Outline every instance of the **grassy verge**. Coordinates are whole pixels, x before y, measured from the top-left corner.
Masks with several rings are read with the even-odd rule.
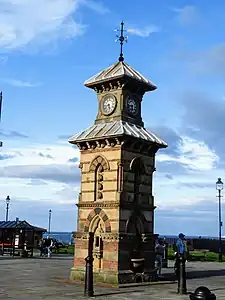
[[[63,248],[60,248],[58,252],[56,253],[64,254],[68,254],[73,255],[74,253],[74,245],[68,245]]]
[[[218,261],[218,253],[202,251],[190,251],[190,255],[189,260],[192,261],[203,261],[214,262]],[[57,253],[64,254],[68,254],[73,255],[74,253],[74,245],[69,245],[64,248],[59,249],[59,252]],[[168,256],[169,260],[174,260],[175,256],[174,255],[174,251],[171,246],[171,248],[168,249]],[[225,256],[223,256],[223,260],[225,263]]]
[[[206,261],[211,262],[218,261],[218,253],[207,251],[193,250],[195,251],[190,251],[190,255],[189,260],[192,261]],[[168,257],[171,261],[172,260],[175,258],[174,254],[174,250],[171,248],[169,248],[168,251]],[[223,260],[225,263],[225,256],[223,256]]]

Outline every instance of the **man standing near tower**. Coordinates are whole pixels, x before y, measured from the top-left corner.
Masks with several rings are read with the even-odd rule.
[[[176,257],[175,266],[174,266],[176,274],[178,281],[178,290],[177,292],[182,294],[186,294],[187,290],[186,285],[186,273],[185,264],[187,257],[187,244],[185,239],[185,235],[182,233],[181,232],[178,236],[178,239],[176,243]]]

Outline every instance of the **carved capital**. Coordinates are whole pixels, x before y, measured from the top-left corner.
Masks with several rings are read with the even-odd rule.
[[[74,238],[77,239],[85,240],[89,238],[89,233],[83,232],[74,232],[72,233]]]

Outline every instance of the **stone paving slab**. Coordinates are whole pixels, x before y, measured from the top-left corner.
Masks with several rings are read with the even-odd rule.
[[[56,282],[56,280],[68,280],[73,257],[66,257],[54,258],[48,259],[49,258],[38,259],[0,259],[0,299],[35,300],[42,299],[53,300],[74,300],[85,299],[83,295],[84,286],[76,284],[70,284],[63,282]],[[120,289],[114,288],[95,287],[95,298],[100,299],[124,300],[141,299],[145,300],[149,299],[154,300],[190,299],[188,295],[176,295],[177,284],[166,284],[162,282],[158,285],[140,286]],[[218,299],[225,299],[225,263],[215,263],[197,262],[197,263],[187,263],[188,280],[187,282],[188,290],[192,292],[197,286],[204,285],[211,289],[216,295]],[[164,273],[168,274],[173,272],[172,262],[169,269],[164,269]]]

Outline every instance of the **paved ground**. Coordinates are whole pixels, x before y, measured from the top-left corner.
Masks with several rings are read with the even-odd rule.
[[[54,300],[65,300],[84,299],[83,294],[83,286],[74,284],[69,284],[53,281],[56,279],[68,279],[70,268],[72,265],[72,257],[60,257],[62,258],[24,259],[0,259],[0,299],[35,300],[41,299]],[[96,298],[102,299],[123,300],[130,300],[139,298],[143,300],[172,300],[189,299],[189,295],[175,295],[177,285],[175,283],[169,284],[162,283],[159,285],[153,285],[149,286],[118,289],[112,288],[95,287],[95,292]],[[189,278],[187,282],[188,290],[192,291],[200,285],[204,285],[210,288],[216,295],[218,299],[225,299],[225,263],[221,264],[217,263],[199,263],[187,263],[187,269]],[[171,267],[164,271],[167,273],[173,271],[171,263]]]

